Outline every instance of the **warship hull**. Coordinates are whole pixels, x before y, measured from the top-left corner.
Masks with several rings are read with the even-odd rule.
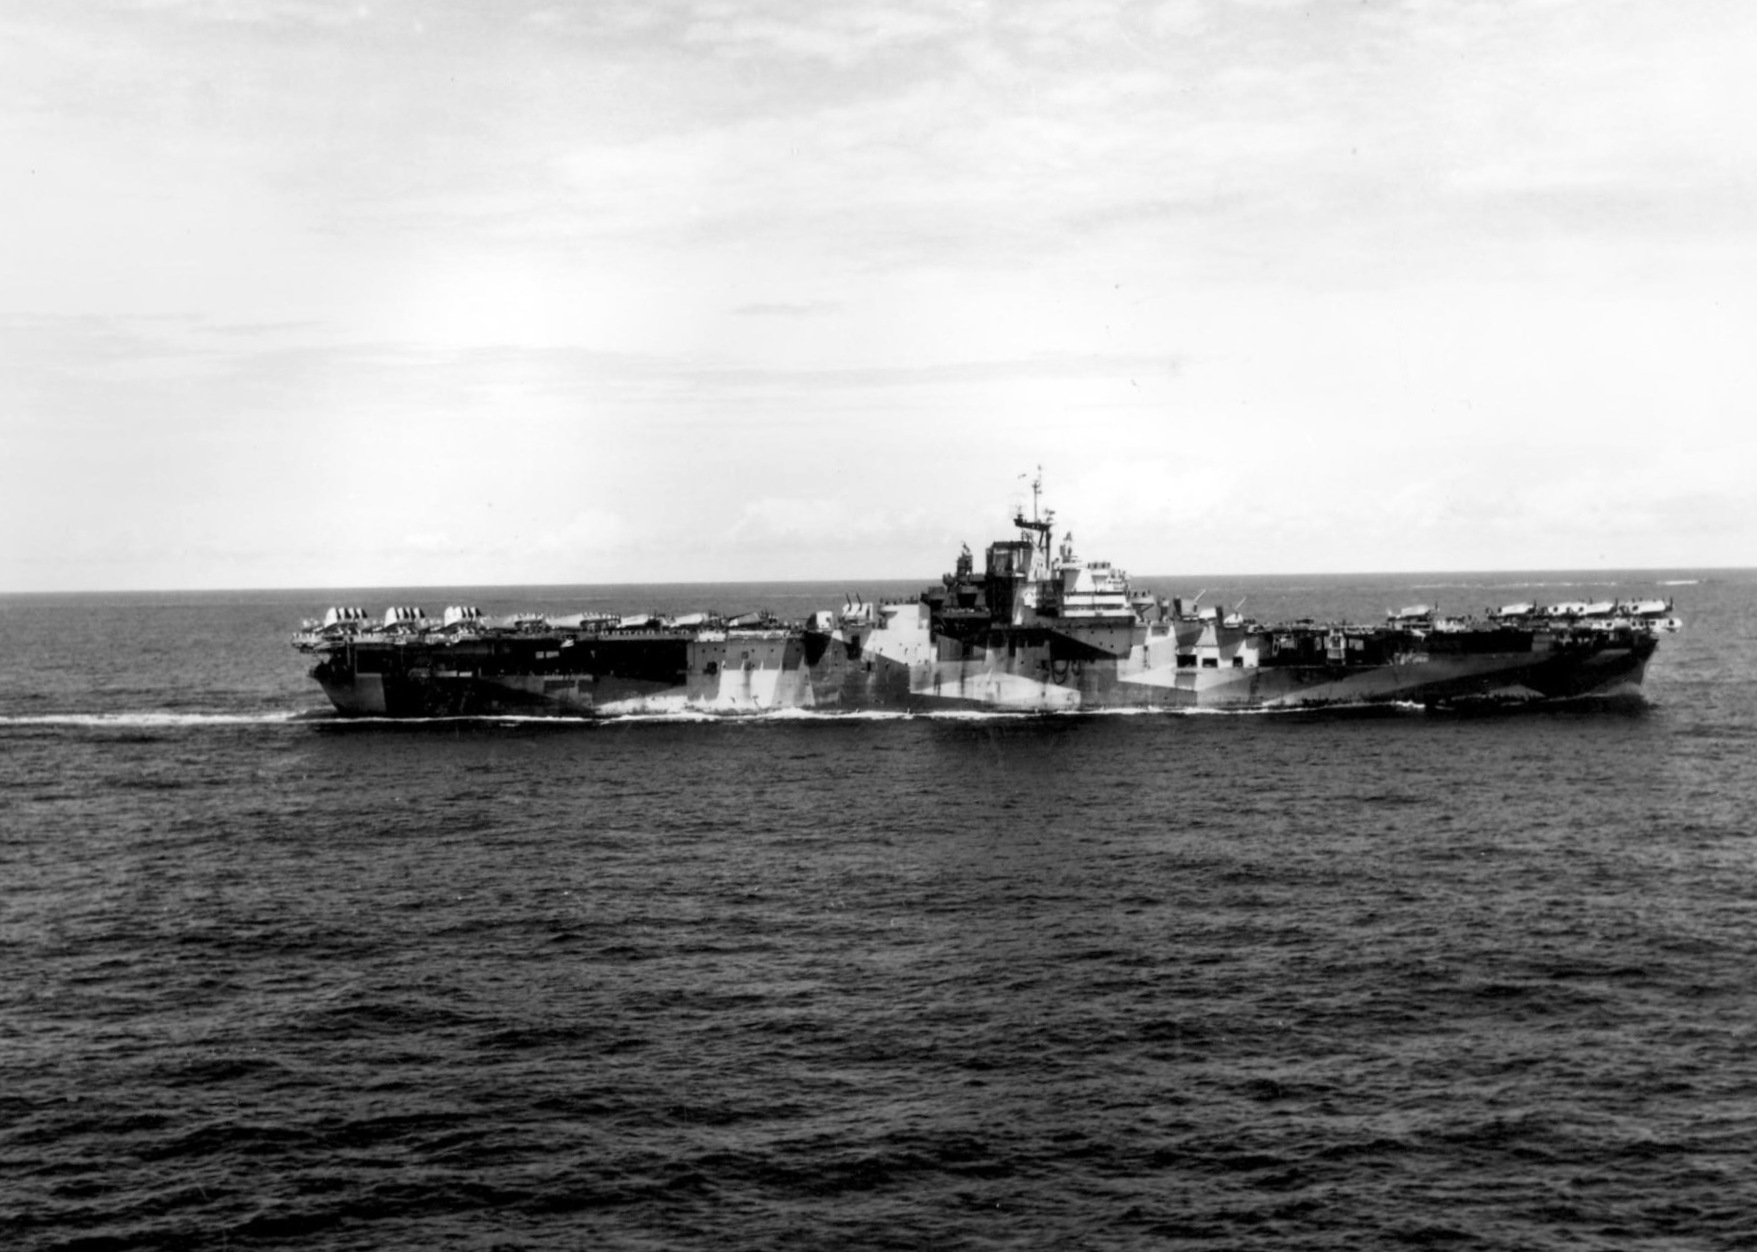
[[[1104,630],[1098,647],[1087,630],[1033,627],[993,630],[974,643],[939,633],[924,609],[885,607],[873,628],[650,634],[637,638],[530,632],[502,638],[395,638],[353,641],[329,653],[311,672],[341,714],[372,717],[527,716],[601,717],[662,713],[752,714],[784,710],[921,712],[975,710],[1046,713],[1104,710],[1231,710],[1403,703],[1429,705],[1566,699],[1622,692],[1639,685],[1657,640],[1633,629],[1562,634],[1502,629],[1426,636],[1381,629],[1342,635],[1341,649],[1298,645],[1334,643],[1335,635],[1305,636],[1273,633],[1194,623]]]
[[[1429,706],[1572,699],[1637,688],[1661,634],[1679,628],[1668,601],[1506,606],[1481,618],[1443,618],[1425,606],[1412,606],[1373,626],[1310,620],[1268,624],[1135,590],[1121,569],[1075,555],[1071,535],[1052,548],[1053,512],[1038,515],[1035,483],[1032,513],[1016,515],[1017,537],[990,544],[980,570],[967,547],[952,571],[914,600],[879,604],[853,601],[800,622],[782,622],[766,614],[484,619],[477,609],[453,605],[437,623],[412,607],[391,608],[376,624],[359,608],[333,608],[294,637],[295,647],[318,658],[310,672],[339,712],[349,716],[411,718],[523,715],[595,718],[667,713],[758,714],[782,711],[1068,713],[1107,710],[1241,710],[1409,703]]]

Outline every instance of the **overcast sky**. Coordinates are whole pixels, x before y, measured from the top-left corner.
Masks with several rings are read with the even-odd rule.
[[[1000,534],[1034,466],[1083,552],[1150,574],[1757,564],[1757,71],[1757,4],[1706,0],[1008,0],[756,0],[330,4],[311,0],[0,2],[0,590],[929,577]]]

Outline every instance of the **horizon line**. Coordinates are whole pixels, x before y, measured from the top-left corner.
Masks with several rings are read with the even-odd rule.
[[[49,589],[0,589],[0,597],[41,597],[95,595],[204,595],[277,592],[282,593],[378,591],[440,591],[462,589],[485,591],[575,590],[583,588],[676,588],[702,586],[832,586],[844,582],[857,591],[860,583],[916,583],[918,576],[866,576],[859,579],[698,579],[592,582],[458,583],[396,583],[333,585],[245,585],[202,587],[92,587]],[[1551,566],[1520,568],[1452,568],[1243,572],[1211,570],[1182,573],[1130,575],[1132,584],[1174,579],[1277,578],[1524,576],[1546,574],[1646,574],[1679,573],[1713,574],[1757,572],[1757,565],[1671,565],[1663,566]]]

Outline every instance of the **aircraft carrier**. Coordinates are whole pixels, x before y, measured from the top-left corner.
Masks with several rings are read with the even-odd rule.
[[[1661,635],[1680,628],[1669,600],[1509,604],[1472,617],[1446,617],[1421,604],[1390,612],[1382,623],[1261,622],[1215,607],[1135,590],[1119,567],[1076,555],[1070,536],[1056,543],[1053,510],[1041,511],[1035,482],[1030,516],[1018,510],[1012,536],[989,544],[980,568],[966,547],[953,571],[909,601],[872,603],[856,598],[797,622],[756,614],[520,616],[490,619],[471,606],[448,606],[436,621],[414,606],[393,606],[378,619],[355,607],[335,607],[303,625],[292,643],[316,660],[310,671],[340,714],[358,717],[419,718],[528,715],[591,718],[667,713],[760,714],[781,710],[930,712],[960,710],[1054,713],[1106,710],[1245,710],[1405,703],[1430,707],[1571,699],[1637,689]]]

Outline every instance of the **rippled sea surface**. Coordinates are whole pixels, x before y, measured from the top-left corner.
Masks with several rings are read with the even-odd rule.
[[[1674,594],[1687,631],[1663,642],[1640,702],[1500,716],[1197,715],[357,724],[331,719],[286,638],[324,592],[0,597],[0,1243],[9,1248],[1188,1248],[1735,1249],[1757,1240],[1757,572],[1214,580],[1218,595],[1256,611],[1370,616],[1418,599],[1461,610],[1516,599]],[[829,607],[840,589],[782,587],[348,593],[365,605],[469,599],[486,608]]]

